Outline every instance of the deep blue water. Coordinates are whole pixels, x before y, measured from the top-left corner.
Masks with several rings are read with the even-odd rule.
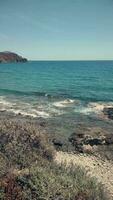
[[[22,110],[24,115],[27,111],[29,115],[32,114],[42,116],[45,114],[46,117],[53,116],[59,115],[65,113],[79,112],[81,109],[85,113],[91,112],[92,107],[95,107],[92,103],[90,107],[90,102],[94,103],[105,104],[112,104],[113,100],[113,61],[33,61],[25,63],[4,64],[0,64],[0,109],[18,113]],[[76,101],[69,102],[69,99]]]

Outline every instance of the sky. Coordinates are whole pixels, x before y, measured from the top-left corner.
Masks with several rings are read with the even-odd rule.
[[[113,60],[113,0],[0,0],[0,51],[10,51],[15,52],[31,60]]]

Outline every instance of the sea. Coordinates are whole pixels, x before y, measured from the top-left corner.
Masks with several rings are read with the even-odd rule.
[[[103,118],[103,111],[104,107],[113,106],[113,61],[31,61],[24,63],[14,63],[0,64],[0,113],[6,112],[13,115],[20,115],[26,117],[30,117],[36,119],[43,119],[48,121],[53,127],[57,127],[54,131],[56,130],[60,132],[70,132],[75,129],[76,124],[81,123],[94,126],[106,127],[112,130],[113,126],[113,122],[110,121]]]

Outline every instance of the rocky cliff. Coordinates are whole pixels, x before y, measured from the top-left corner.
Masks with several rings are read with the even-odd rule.
[[[27,62],[27,59],[20,56],[15,53],[11,52],[6,52],[8,51],[4,52],[0,52],[0,63],[4,63],[15,62]]]

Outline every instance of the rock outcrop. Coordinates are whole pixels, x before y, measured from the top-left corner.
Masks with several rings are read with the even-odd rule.
[[[97,147],[101,146],[105,145],[103,146],[113,145],[113,136],[112,134],[108,134],[102,130],[99,129],[95,127],[90,128],[92,129],[83,129],[83,131],[82,133],[82,129],[78,130],[77,129],[74,133],[73,132],[69,138],[69,143],[70,141],[73,146],[74,146],[75,150],[81,153],[84,153],[89,152],[93,153]]]
[[[27,62],[27,59],[22,57],[23,56],[20,56],[15,53],[6,51],[7,52],[0,52],[0,63],[7,63],[16,62],[14,63],[21,62]]]

